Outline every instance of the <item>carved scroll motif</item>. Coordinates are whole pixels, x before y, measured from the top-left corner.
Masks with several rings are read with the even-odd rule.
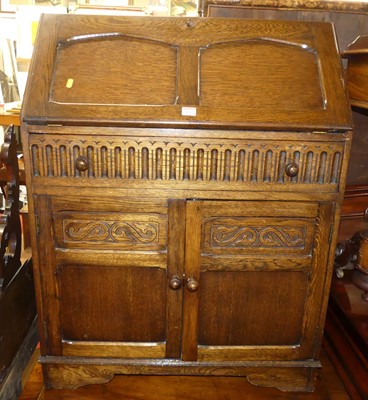
[[[159,223],[155,222],[143,222],[106,221],[73,220],[66,219],[63,221],[64,241],[67,242],[91,242],[96,243],[109,242],[113,242],[137,244],[157,244],[159,236]]]
[[[306,229],[303,227],[259,226],[239,226],[219,225],[215,224],[211,226],[210,235],[210,247],[233,248],[260,247],[275,248],[304,248],[306,237]]]

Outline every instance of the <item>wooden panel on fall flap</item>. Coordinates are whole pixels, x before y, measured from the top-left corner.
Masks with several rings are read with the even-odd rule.
[[[43,29],[39,31],[39,43],[48,42],[49,46],[35,46],[36,57],[47,62],[33,64],[33,78],[30,82],[31,101],[24,100],[23,119],[28,122],[56,123],[64,125],[89,120],[100,125],[113,124],[119,126],[138,123],[142,126],[157,126],[162,123],[175,127],[184,125],[215,127],[271,128],[324,129],[346,129],[351,125],[345,89],[335,70],[341,70],[340,59],[336,56],[333,32],[329,24],[315,24],[278,21],[254,21],[204,18],[176,19],[135,17],[135,19],[100,16],[97,24],[94,16],[61,15],[56,18],[44,15],[41,22]],[[272,74],[268,66],[272,59]],[[326,38],[330,45],[323,45]]]
[[[207,107],[238,108],[277,110],[322,110],[326,109],[327,101],[319,57],[316,49],[304,43],[282,40],[260,36],[247,40],[241,40],[210,45],[200,51],[200,104]],[[273,61],[273,73],[270,74],[268,62],[271,57]],[[224,80],[218,78],[227,73],[231,76],[231,80]],[[302,91],[304,87],[308,87],[308,91]]]
[[[72,38],[58,44],[50,94],[50,102],[69,104],[78,104],[155,105],[174,104],[176,100],[177,49],[165,43],[112,33],[97,35],[85,35],[80,37]],[[129,76],[123,85],[119,85],[118,80],[123,76]],[[93,60],[89,58],[90,53],[94,55]]]

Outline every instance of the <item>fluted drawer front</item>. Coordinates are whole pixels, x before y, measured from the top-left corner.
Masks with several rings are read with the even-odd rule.
[[[30,144],[33,178],[40,178],[86,178],[92,182],[102,179],[136,181],[166,181],[227,183],[231,188],[233,184],[256,183],[267,183],[281,185],[290,184],[324,184],[337,187],[341,172],[343,148],[343,141],[317,141],[283,140],[232,139],[164,137],[138,137],[129,136],[119,137],[68,135],[61,136],[33,134],[30,138]]]

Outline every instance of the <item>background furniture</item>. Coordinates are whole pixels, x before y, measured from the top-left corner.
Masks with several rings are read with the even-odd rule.
[[[342,54],[348,60],[346,76],[347,86],[351,103],[354,108],[354,114],[356,125],[352,155],[350,163],[351,176],[355,176],[360,185],[351,185],[346,192],[342,210],[342,216],[339,235],[339,244],[336,260],[336,268],[343,268],[343,274],[333,278],[330,300],[325,333],[325,347],[330,357],[333,361],[350,395],[353,400],[367,399],[368,395],[368,305],[365,292],[368,287],[368,263],[367,244],[368,222],[368,186],[364,185],[368,182],[367,172],[368,102],[368,45],[366,36],[360,36]]]
[[[7,126],[11,125],[20,126],[20,118],[19,114],[17,114],[5,112],[6,113],[1,114],[0,112],[0,125]]]
[[[320,22],[332,22],[334,25],[340,51],[346,50],[349,44],[353,42],[358,36],[367,33],[366,29],[368,22],[368,8],[366,3],[353,1],[327,1],[321,0],[312,2],[307,0],[239,0],[235,2],[232,0],[204,0],[202,3],[203,15],[214,17],[228,17],[237,18],[260,19],[288,20],[293,21]]]
[[[21,384],[22,374],[38,342],[38,337],[35,320],[36,314],[35,293],[33,283],[32,264],[29,251],[21,253],[22,245],[22,237],[19,213],[19,177],[17,153],[17,145],[13,128],[9,128],[6,135],[4,144],[1,150],[1,161],[4,165],[7,172],[8,182],[6,186],[6,203],[4,213],[0,215],[0,235],[1,239],[0,256],[0,382],[0,400],[16,400],[21,391]]]

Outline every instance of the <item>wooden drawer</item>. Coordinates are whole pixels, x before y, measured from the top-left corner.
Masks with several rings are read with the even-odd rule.
[[[167,136],[167,132],[159,129],[144,135],[145,131],[136,129],[122,130],[122,137],[110,136],[75,135],[69,127],[65,135],[37,134],[30,135],[29,142],[34,183],[64,185],[89,185],[93,186],[106,185],[130,187],[137,185],[150,188],[176,184],[180,187],[213,189],[218,190],[220,186],[225,189],[240,190],[272,186],[272,190],[301,190],[316,185],[321,191],[337,191],[341,173],[344,144],[340,136],[336,134],[336,141],[324,141],[310,140],[307,134],[303,136],[309,140],[292,140],[285,134],[274,132],[267,135],[259,133],[237,132],[238,139],[228,139],[229,133],[225,132],[217,137],[201,138],[189,136],[199,132],[181,130],[175,132],[175,136]]]

